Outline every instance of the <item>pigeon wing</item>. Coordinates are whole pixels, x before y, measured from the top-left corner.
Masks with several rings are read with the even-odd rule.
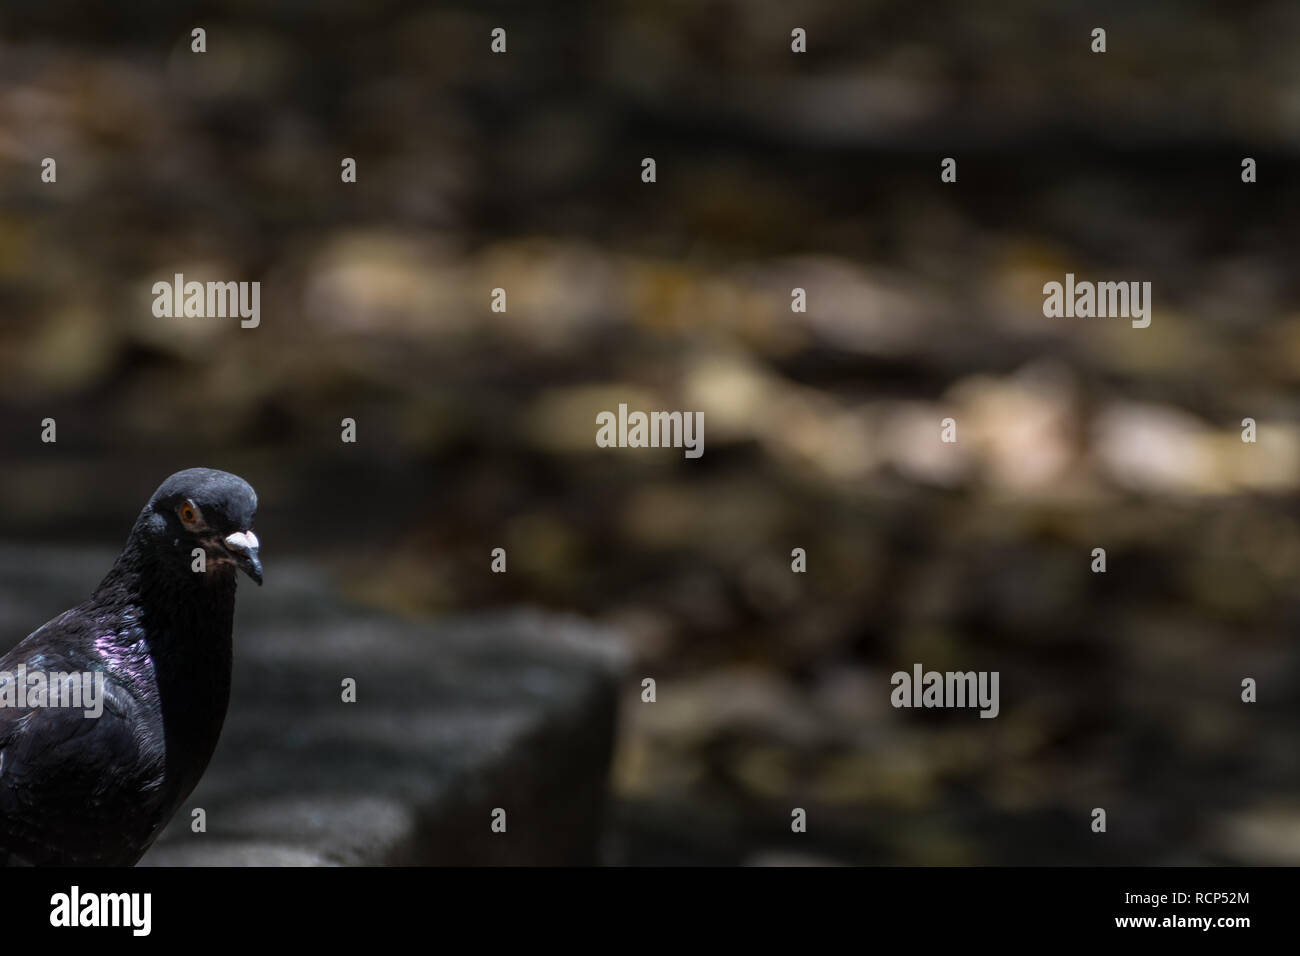
[[[141,797],[157,787],[149,778],[161,781],[164,755],[161,745],[142,736],[140,729],[149,726],[144,704],[119,683],[106,677],[103,686],[102,709],[98,716],[88,716],[85,708],[65,706],[0,706],[0,863],[37,865],[120,862],[138,842],[142,852],[152,834],[126,832],[127,822],[141,817]],[[0,684],[15,681],[20,663],[29,672],[64,673],[86,671],[85,663],[69,659],[70,655],[45,650],[28,638],[0,663]]]

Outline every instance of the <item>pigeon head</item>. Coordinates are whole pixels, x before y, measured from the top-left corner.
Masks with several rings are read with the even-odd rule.
[[[178,562],[188,567],[194,547],[204,549],[206,567],[232,565],[243,571],[258,584],[262,584],[263,572],[259,554],[259,542],[252,529],[257,503],[256,492],[245,480],[233,474],[213,469],[195,468],[174,473],[158,488],[142,512],[133,533],[143,544],[148,543],[155,552],[173,552]]]

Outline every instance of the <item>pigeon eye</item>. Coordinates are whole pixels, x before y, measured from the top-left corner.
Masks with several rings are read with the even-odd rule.
[[[189,527],[196,526],[199,522],[199,513],[195,505],[189,501],[184,501],[177,510],[183,524]]]

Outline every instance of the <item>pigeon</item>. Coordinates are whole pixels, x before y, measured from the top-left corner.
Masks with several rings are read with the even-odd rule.
[[[134,866],[201,778],[215,749],[228,707],[232,662],[232,627],[238,569],[261,586],[263,577],[258,540],[252,529],[258,498],[244,479],[219,470],[197,468],[176,472],[163,482],[140,513],[119,557],[89,599],[38,628],[0,660],[0,865]]]

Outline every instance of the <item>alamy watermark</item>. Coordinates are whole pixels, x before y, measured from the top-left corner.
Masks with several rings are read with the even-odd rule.
[[[56,893],[51,896],[50,926],[58,928],[98,927],[117,927],[130,928],[135,937],[148,936],[151,932],[152,893],[146,892],[81,892],[79,885],[72,885],[67,893]]]
[[[208,318],[240,317],[242,328],[257,328],[260,324],[260,281],[210,281],[205,283],[185,280],[183,273],[176,273],[172,282],[163,281],[155,282],[151,290],[154,296],[153,315],[159,318],[185,317]]]
[[[659,448],[664,447],[683,448],[685,458],[700,458],[704,452],[703,425],[704,412],[658,411],[649,412],[637,411],[628,412],[627,403],[619,403],[617,414],[612,411],[602,411],[596,415],[597,432],[595,439],[597,447]]]
[[[895,672],[890,679],[894,689],[891,693],[891,705],[896,708],[980,708],[980,718],[996,718],[1000,712],[999,693],[1000,672],[979,671],[953,672],[923,671],[921,663],[915,663],[911,673],[904,671]]]
[[[103,671],[85,672],[48,672],[40,670],[28,670],[25,664],[20,663],[15,671],[0,671],[0,707],[31,708],[68,707],[82,710],[86,718],[97,719],[102,715],[104,702],[104,675]]]
[[[1127,281],[1077,282],[1073,273],[1067,273],[1064,283],[1053,281],[1045,283],[1043,287],[1044,300],[1043,313],[1045,317],[1097,317],[1102,318],[1119,317],[1132,319],[1131,325],[1135,328],[1147,328],[1151,321],[1151,281]]]

